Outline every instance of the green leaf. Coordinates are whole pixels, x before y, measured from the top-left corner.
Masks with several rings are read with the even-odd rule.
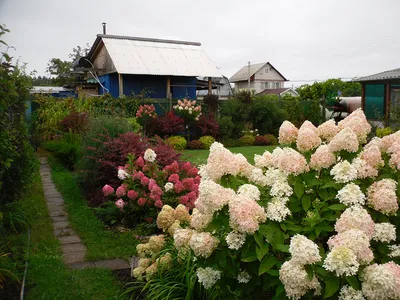
[[[306,265],[304,266],[308,276],[308,279],[311,281],[313,279],[314,275],[314,273],[311,265]]]
[[[310,207],[311,203],[311,199],[309,195],[304,195],[302,198],[302,206],[304,210],[304,211],[308,211],[308,210]]]
[[[297,181],[294,187],[294,191],[296,196],[297,196],[298,199],[301,199],[302,195],[303,197],[304,191],[304,186],[303,182],[299,181]]]
[[[274,257],[276,256],[266,256],[262,261],[259,267],[259,275],[261,275],[265,273],[266,272],[278,262],[277,258]]]
[[[336,293],[339,288],[340,283],[340,279],[336,277],[331,277],[330,279],[326,281],[324,299],[332,296]]]
[[[279,250],[286,253],[289,253],[289,245],[279,244],[278,244],[274,246],[274,249]]]
[[[257,245],[256,248],[256,255],[258,260],[261,261],[268,252],[269,249],[268,244],[264,244],[264,245],[260,247],[260,246]]]
[[[329,205],[328,209],[333,210],[343,210],[347,207],[345,205],[341,204],[334,204],[330,206]]]
[[[283,284],[279,284],[276,289],[276,291],[275,296],[277,297],[281,295],[284,290],[284,288]]]
[[[272,276],[277,277],[279,277],[279,271],[274,269],[271,269],[266,272],[267,273]]]
[[[346,279],[346,280],[354,289],[359,290],[361,289],[361,287],[360,283],[356,277],[354,276],[349,276],[344,278]]]
[[[307,187],[311,187],[320,185],[324,184],[322,182],[314,178],[314,179],[309,180],[311,181],[307,181]]]
[[[226,262],[227,255],[226,251],[217,251],[216,256],[219,266],[220,266],[225,269],[226,267],[227,260]]]
[[[257,256],[254,248],[250,248],[242,258],[241,260],[244,262],[252,262],[257,260]]]
[[[264,240],[262,235],[260,234],[262,233],[256,232],[254,235],[254,239],[259,247],[262,247],[266,242]]]

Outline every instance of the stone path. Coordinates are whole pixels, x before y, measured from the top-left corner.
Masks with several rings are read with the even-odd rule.
[[[85,257],[87,252],[87,247],[82,242],[80,238],[69,224],[67,213],[64,206],[64,201],[61,194],[57,190],[51,178],[51,170],[47,162],[47,158],[43,156],[40,160],[40,174],[42,179],[43,189],[46,200],[49,213],[53,223],[53,233],[59,240],[63,256],[64,263],[71,268],[76,269],[80,269],[94,267],[108,268],[114,270],[131,269],[131,263],[134,267],[137,263],[137,259],[135,259],[130,263],[121,259],[117,259],[94,261],[85,261]]]

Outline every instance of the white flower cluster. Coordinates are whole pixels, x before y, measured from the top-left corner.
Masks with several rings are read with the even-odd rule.
[[[209,267],[205,267],[207,268],[198,268],[196,272],[196,274],[198,278],[199,283],[203,285],[205,289],[208,289],[212,287],[221,277],[222,272],[211,268]]]
[[[118,170],[118,178],[121,180],[123,180],[129,177],[129,175],[125,170],[121,168],[121,169]]]
[[[174,184],[170,182],[167,182],[164,187],[166,193],[167,192],[171,190],[173,190],[174,186]]]
[[[358,291],[351,287],[346,285],[347,286],[343,286],[340,292],[340,294],[338,300],[365,300],[361,291]]]
[[[399,257],[400,255],[400,245],[389,245],[388,247],[391,252],[387,255],[390,257]]]
[[[393,224],[389,223],[376,223],[375,226],[374,231],[373,240],[382,242],[387,243],[391,241],[395,241],[396,239],[396,228]]]
[[[245,242],[246,238],[246,234],[233,231],[226,236],[226,241],[229,249],[233,249],[236,250],[240,249]]]
[[[246,196],[251,199],[256,201],[260,200],[260,194],[261,194],[259,190],[256,186],[249,184],[245,184],[240,186],[237,192],[237,194]]]
[[[146,150],[144,154],[144,160],[150,162],[154,162],[156,158],[157,155],[156,154],[153,150],[149,148],[149,149]]]
[[[273,221],[281,222],[286,219],[287,216],[291,215],[291,211],[290,210],[286,205],[286,204],[289,200],[290,199],[286,197],[282,198],[278,197],[275,197],[267,204],[266,213],[267,218]]]
[[[365,196],[361,190],[359,186],[353,183],[349,183],[351,184],[348,184],[340,190],[338,192],[336,198],[343,204],[347,206],[349,206],[357,204],[363,205],[365,202]]]
[[[336,272],[337,277],[342,275],[349,276],[355,275],[357,273],[359,266],[356,255],[348,248],[344,246],[340,246],[332,249],[327,256],[324,262],[323,267],[327,270],[332,272]]]
[[[299,299],[310,290],[315,290],[315,295],[319,295],[321,291],[321,286],[314,273],[313,277],[310,281],[304,265],[312,264],[321,260],[318,247],[316,244],[304,236],[297,234],[291,238],[289,250],[292,256],[290,260],[285,262],[282,266],[279,272],[279,277],[285,288],[286,294],[289,298]]]
[[[251,275],[250,275],[245,271],[243,271],[238,274],[237,279],[239,283],[246,283],[250,281],[251,277]]]
[[[346,183],[356,179],[357,177],[357,171],[354,166],[350,164],[347,160],[345,160],[338,163],[331,169],[330,173],[334,178],[335,181],[339,183]]]

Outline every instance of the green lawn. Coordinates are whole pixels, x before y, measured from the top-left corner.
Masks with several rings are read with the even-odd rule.
[[[266,151],[272,151],[277,146],[247,146],[245,147],[234,147],[228,148],[231,152],[236,153],[242,153],[247,159],[251,164],[254,164],[254,155],[257,154],[261,155]],[[181,159],[185,161],[189,161],[197,166],[206,163],[209,153],[209,149],[202,149],[200,150],[184,150],[182,153],[182,157]]]
[[[88,206],[81,192],[76,179],[72,173],[66,169],[52,157],[49,157],[49,161],[52,171],[52,178],[54,183],[59,191],[63,196],[67,211],[69,215],[69,219],[72,226],[81,238],[88,249],[87,260],[97,260],[115,258],[129,258],[136,254],[136,246],[138,242],[133,232],[114,232],[106,230],[102,222],[96,217]]]
[[[59,243],[57,239],[53,236],[53,230],[47,208],[43,192],[41,179],[37,169],[33,183],[23,199],[17,202],[19,208],[27,217],[30,229],[31,242],[28,260],[27,279],[25,290],[25,298],[34,300],[39,299],[47,300],[60,299],[66,300],[91,299],[105,300],[112,299],[126,299],[120,298],[120,294],[123,292],[122,287],[116,280],[111,271],[104,269],[69,270],[63,263]],[[14,241],[10,238],[12,245],[19,248],[18,252],[24,254],[27,248],[27,232],[14,236]],[[22,265],[25,261],[23,258]]]

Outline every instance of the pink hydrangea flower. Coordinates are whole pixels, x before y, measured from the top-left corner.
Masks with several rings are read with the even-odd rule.
[[[127,204],[123,201],[125,200],[119,199],[116,201],[115,200],[115,205],[120,209],[121,209]]]
[[[170,173],[178,173],[179,171],[179,165],[175,160],[174,162],[164,168],[164,170],[168,171]]]
[[[336,163],[336,158],[334,154],[330,150],[328,146],[326,145],[322,145],[317,148],[317,150],[311,156],[310,162],[310,166],[312,169],[319,170],[323,168],[328,168]]]
[[[135,162],[135,164],[137,167],[141,167],[142,168],[145,164],[143,157],[140,156]]]
[[[179,176],[180,175],[173,173],[175,174],[171,174],[168,179],[168,181],[174,183],[174,184],[180,181]]]
[[[397,182],[391,179],[384,179],[374,182],[367,190],[368,196],[367,201],[368,205],[376,210],[388,215],[395,214],[399,208],[396,194],[396,190]]]
[[[152,190],[154,186],[158,186],[157,185],[156,181],[152,178],[149,180],[148,186],[149,190]]]
[[[150,180],[145,176],[141,178],[141,181],[140,181],[143,186],[147,186],[148,185]]]
[[[298,130],[292,123],[288,121],[284,121],[281,126],[279,130],[279,143],[282,145],[295,143],[297,139]]]
[[[137,202],[139,206],[144,206],[146,203],[148,201],[144,198],[139,198],[137,201]]]
[[[181,167],[182,170],[186,172],[188,172],[192,167],[191,163],[189,162],[185,162]]]
[[[137,179],[141,180],[144,176],[145,177],[144,173],[141,171],[140,171],[136,173],[132,176],[133,179]]]
[[[296,144],[299,151],[304,152],[309,151],[316,148],[321,144],[321,140],[316,132],[316,129],[315,131],[310,128],[305,127],[307,128],[302,128],[298,131],[298,135]]]
[[[352,130],[352,129],[347,127],[342,130],[335,136],[333,138],[330,142],[329,147],[332,152],[338,152],[344,150],[348,152],[357,152],[359,147],[359,142],[357,136]]]
[[[121,185],[121,186],[118,187],[116,191],[116,195],[117,197],[121,197],[126,195],[126,191],[125,187]]]
[[[180,203],[184,205],[188,205],[187,204],[189,201],[189,197],[186,195],[182,196],[178,199],[180,199]]]
[[[186,178],[182,180],[182,183],[184,187],[187,190],[191,190],[189,191],[193,190],[195,183],[194,184],[194,179],[192,178]]]
[[[199,171],[197,167],[196,166],[192,166],[192,168],[187,171],[187,175],[191,177],[197,176]]]
[[[334,120],[329,120],[318,126],[317,130],[320,138],[325,141],[329,143],[332,139],[338,132],[339,131],[336,125]]]
[[[128,198],[134,200],[137,198],[138,194],[137,192],[133,190],[129,190],[127,194]]]
[[[174,189],[175,193],[180,193],[185,189],[184,186],[181,181],[177,181],[174,185]]]
[[[104,196],[108,196],[112,194],[113,192],[114,194],[114,188],[109,185],[105,185],[102,189]]]
[[[154,204],[155,207],[156,205],[156,207],[161,209],[163,206],[163,204],[161,200],[157,200]]]

